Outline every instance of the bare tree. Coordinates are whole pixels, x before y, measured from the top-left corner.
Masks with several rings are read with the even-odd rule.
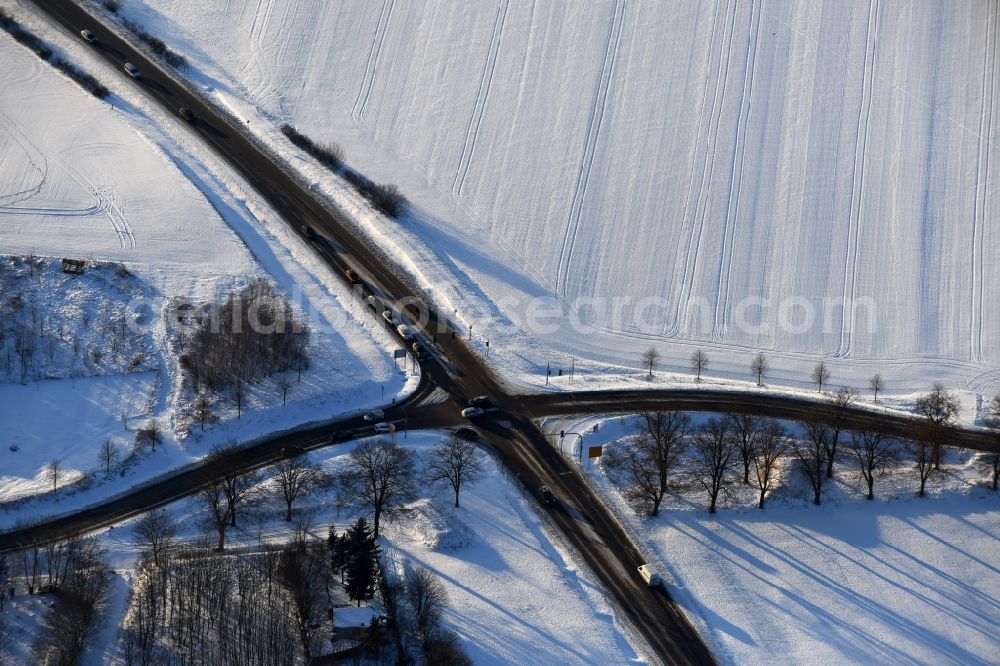
[[[286,377],[282,376],[282,377],[278,379],[277,385],[279,390],[282,394],[283,406],[286,406],[287,402],[287,396],[293,385],[291,381]]]
[[[484,476],[485,470],[475,445],[468,441],[454,436],[449,436],[430,450],[425,464],[427,479],[432,483],[446,483],[454,493],[454,507],[459,508],[459,495],[463,485],[475,483]]]
[[[684,440],[690,429],[690,418],[687,414],[671,411],[647,411],[642,414],[638,434],[632,446],[623,449],[612,448],[604,463],[611,469],[624,472],[628,486],[625,495],[634,504],[648,509],[652,516],[658,515],[662,500],[671,483],[670,477],[683,448]]]
[[[743,465],[743,484],[749,484],[750,468],[754,455],[757,442],[756,441],[760,434],[760,420],[748,413],[731,413],[729,417],[733,437]]]
[[[56,491],[59,480],[62,478],[63,468],[61,461],[57,458],[53,458],[45,467],[45,476],[52,484],[52,488],[53,492]]]
[[[642,356],[643,365],[648,369],[648,378],[653,379],[653,373],[660,360],[661,356],[658,350],[654,347],[651,347],[645,351]]]
[[[307,494],[320,485],[323,475],[320,469],[300,456],[280,460],[275,466],[277,487],[286,505],[285,521],[291,521],[293,501],[300,496]]]
[[[753,459],[757,484],[760,492],[759,496],[758,507],[764,509],[765,495],[771,490],[779,459],[787,452],[786,433],[780,424],[772,419],[766,419],[761,425],[755,444]]]
[[[151,446],[151,450],[155,452],[157,442],[162,438],[162,429],[158,420],[154,418],[152,418],[145,423],[142,429],[144,431],[144,435]]]
[[[752,361],[750,366],[751,372],[757,377],[757,386],[763,386],[763,380],[769,370],[769,366],[765,354],[762,352],[758,352]]]
[[[815,367],[809,378],[817,385],[818,392],[822,393],[823,386],[828,383],[831,377],[831,373],[826,364],[825,361],[820,361]]]
[[[918,496],[924,496],[926,483],[930,477],[937,469],[934,464],[936,458],[937,440],[937,434],[933,426],[924,425],[917,429],[916,435],[910,444],[910,448],[915,460],[915,470],[918,474],[919,482]]]
[[[834,472],[834,466],[838,453],[838,449],[843,433],[847,426],[850,410],[858,400],[858,393],[850,388],[840,387],[830,400],[830,416],[824,444],[826,448],[826,478],[833,478]]]
[[[935,471],[940,471],[940,463],[943,447],[950,438],[958,415],[959,403],[956,397],[945,389],[942,384],[936,383],[929,393],[917,399],[915,406],[917,414],[924,418],[927,427],[922,429],[922,436],[928,440],[933,452],[933,462]]]
[[[726,483],[738,448],[732,435],[730,419],[724,418],[711,418],[693,438],[694,462],[696,473],[696,479],[709,494],[709,513],[715,513],[718,496]]]
[[[409,572],[406,578],[405,589],[407,598],[417,627],[418,635],[421,641],[433,635],[439,627],[448,601],[446,588],[437,575],[421,566]]]
[[[207,521],[216,532],[218,537],[218,541],[216,550],[220,552],[224,551],[226,531],[230,525],[231,517],[231,510],[222,481],[218,479],[213,479],[199,492],[198,496],[207,511]]]
[[[898,458],[895,441],[884,433],[876,430],[867,430],[851,433],[850,452],[858,463],[860,472],[867,485],[867,500],[874,500],[874,485],[875,479],[898,462]]]
[[[707,354],[699,348],[692,354],[691,361],[691,368],[696,374],[696,381],[700,382],[702,373],[709,366],[709,360]]]
[[[828,426],[820,420],[815,418],[810,418],[803,422],[804,432],[804,437],[793,441],[793,451],[801,471],[809,482],[814,494],[813,504],[820,505],[822,490],[826,476],[828,445],[826,441],[829,435]]]
[[[988,416],[987,423],[994,433],[992,449],[989,453],[989,460],[991,468],[992,481],[991,486],[993,491],[997,491],[998,485],[998,477],[1000,477],[1000,393],[991,400],[987,412]]]
[[[94,629],[98,608],[106,596],[112,574],[103,551],[95,538],[73,540],[65,546],[66,561],[59,594],[49,608],[41,624],[35,647],[35,655],[40,663],[66,665],[77,664]]]
[[[209,467],[218,475],[229,506],[229,515],[230,525],[236,528],[236,515],[242,505],[253,503],[257,498],[257,484],[261,477],[255,470],[244,469],[240,462],[240,451],[234,442],[229,442],[213,449],[209,455]]]
[[[243,380],[238,377],[234,379],[233,386],[233,390],[234,402],[238,411],[238,419],[241,417],[243,401],[245,396],[245,388]]]
[[[105,439],[100,448],[99,453],[99,457],[100,463],[104,469],[105,477],[110,477],[112,468],[116,466],[119,460],[120,454],[119,449],[111,439]]]
[[[412,453],[387,440],[367,440],[352,450],[348,457],[348,466],[341,479],[343,494],[347,501],[373,509],[373,538],[378,539],[380,522],[383,513],[390,511],[415,496],[414,479],[414,461]]]
[[[199,392],[198,396],[195,400],[194,405],[194,412],[195,418],[199,421],[201,431],[204,431],[206,422],[211,420],[213,416],[211,411],[212,405],[212,401],[205,393]]]
[[[310,663],[313,652],[313,636],[316,618],[323,609],[322,598],[331,576],[330,570],[326,565],[322,542],[318,540],[308,538],[304,532],[297,530],[292,540],[283,550],[279,564],[278,573],[292,597],[294,614],[301,644],[306,662]]]
[[[880,373],[875,373],[869,381],[869,386],[873,393],[873,399],[876,404],[878,400],[878,394],[884,389],[885,385],[883,378]]]
[[[173,547],[177,534],[177,528],[166,509],[160,508],[145,513],[136,524],[135,529],[137,544],[147,550],[155,566],[161,570],[165,567],[168,554]]]

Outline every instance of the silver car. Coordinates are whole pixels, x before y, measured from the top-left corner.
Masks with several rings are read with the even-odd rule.
[[[124,66],[125,72],[129,74],[132,78],[136,79],[140,78],[141,74],[138,68],[136,68],[131,62],[126,62]]]

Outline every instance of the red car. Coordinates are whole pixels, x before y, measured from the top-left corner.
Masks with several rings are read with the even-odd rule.
[[[347,280],[352,284],[357,284],[361,283],[361,280],[353,270],[349,268],[345,270],[344,274]]]

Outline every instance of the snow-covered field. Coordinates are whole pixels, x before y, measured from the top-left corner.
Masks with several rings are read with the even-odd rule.
[[[126,478],[105,479],[70,498],[46,498],[0,513],[0,528],[77,507],[196,459],[216,444],[233,438],[240,441],[387,401],[412,389],[418,377],[401,370],[388,351],[398,345],[299,238],[222,163],[205,150],[178,119],[164,113],[87,50],[86,44],[54,29],[18,3],[2,3],[12,14],[53,46],[60,56],[72,58],[111,87],[112,95],[104,102],[92,97],[4,33],[0,34],[0,84],[5,92],[0,118],[0,255],[33,255],[54,260],[43,277],[5,283],[5,300],[30,289],[42,321],[90,314],[91,320],[72,334],[84,341],[83,354],[108,342],[86,333],[97,328],[98,305],[110,299],[117,322],[123,305],[148,333],[142,347],[144,375],[124,374],[124,365],[101,364],[85,363],[70,352],[51,355],[49,341],[39,337],[36,365],[50,364],[36,376],[66,377],[1,387],[4,431],[0,449],[0,500],[6,501],[47,489],[42,467],[57,457],[65,470],[59,485],[98,468],[98,449],[106,438],[118,445],[124,458],[135,437],[135,430],[154,418],[166,434],[154,453],[148,450]],[[180,390],[180,375],[166,326],[165,304],[176,295],[197,301],[217,298],[262,277],[269,279],[288,297],[310,328],[309,367],[299,379],[293,371],[287,407],[283,404],[274,378],[249,387],[241,418],[224,394],[212,408],[216,422],[205,431],[184,431],[191,418]],[[120,262],[132,277],[124,296],[103,283],[92,264],[78,282],[57,272],[60,257]]]
[[[491,360],[525,381],[538,381],[547,360],[568,365],[570,356],[582,356],[579,373],[637,364],[640,353],[655,343],[669,368],[684,370],[694,347],[708,349],[716,375],[746,377],[750,349],[770,352],[774,383],[801,384],[818,355],[834,358],[835,382],[861,385],[877,368],[895,390],[921,390],[933,379],[987,394],[997,390],[1000,332],[996,92],[1000,78],[1000,8],[989,0],[937,3],[882,0],[773,1],[536,3],[525,0],[341,3],[235,0],[223,4],[168,0],[131,0],[121,10],[186,55],[205,91],[288,155],[297,155],[275,130],[288,121],[317,140],[341,143],[350,163],[380,182],[396,182],[418,208],[392,231],[411,254],[413,271],[492,344]],[[297,156],[292,160],[327,190],[350,200],[342,184]],[[557,314],[538,324],[535,298],[546,298]]]
[[[450,491],[418,484],[419,498],[403,513],[383,525],[382,545],[388,565],[400,571],[419,566],[433,570],[445,583],[449,598],[444,623],[458,634],[465,649],[477,664],[606,664],[643,663],[613,620],[611,608],[585,571],[580,570],[533,509],[532,499],[525,496],[490,459],[486,460],[487,477],[462,491],[462,509],[453,509]],[[227,536],[227,549],[279,542],[289,538],[293,524],[308,524],[313,535],[324,539],[331,523],[342,531],[360,514],[349,508],[338,509],[334,490],[327,490],[297,500],[294,523],[284,523],[284,504],[272,491],[253,516],[245,515]],[[116,663],[113,626],[120,622],[136,555],[133,519],[101,533],[100,537],[118,574],[108,610],[102,615],[103,629],[87,663]],[[10,647],[26,655],[40,603],[21,594],[9,616],[18,637]],[[193,539],[206,531],[204,510],[196,499],[186,499],[169,506],[183,537]],[[308,454],[309,459],[333,475],[342,469],[351,444]],[[438,432],[412,432],[397,441],[421,456],[442,437]],[[336,609],[341,626],[369,621],[371,609]]]
[[[1000,623],[1000,496],[984,487],[985,471],[974,454],[952,451],[945,458],[944,473],[928,481],[928,497],[916,498],[917,476],[906,463],[877,479],[875,501],[865,501],[859,475],[842,461],[836,481],[824,491],[824,504],[817,508],[789,461],[782,465],[777,488],[770,493],[764,510],[756,509],[756,488],[735,487],[733,497],[722,498],[718,514],[708,514],[706,492],[679,474],[680,490],[669,493],[657,519],[635,514],[598,463],[588,465],[593,481],[638,540],[651,550],[667,577],[669,587],[723,664],[822,664],[863,663],[990,664],[1000,649],[996,628]],[[633,419],[620,417],[547,423],[548,427],[585,432],[586,445],[623,446],[623,439],[636,431]]]

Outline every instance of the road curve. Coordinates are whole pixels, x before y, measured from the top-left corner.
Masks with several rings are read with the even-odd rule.
[[[608,414],[640,411],[646,409],[723,413],[743,413],[799,421],[811,418],[832,418],[832,407],[827,399],[748,392],[736,392],[713,389],[653,389],[621,391],[590,391],[519,395],[510,399],[526,412],[536,418],[559,415]],[[893,437],[905,440],[915,437],[915,428],[922,423],[917,417],[854,407],[846,411],[846,422],[851,430],[877,429]],[[958,447],[987,452],[997,446],[998,434],[986,429],[955,427],[951,431],[951,444]]]

